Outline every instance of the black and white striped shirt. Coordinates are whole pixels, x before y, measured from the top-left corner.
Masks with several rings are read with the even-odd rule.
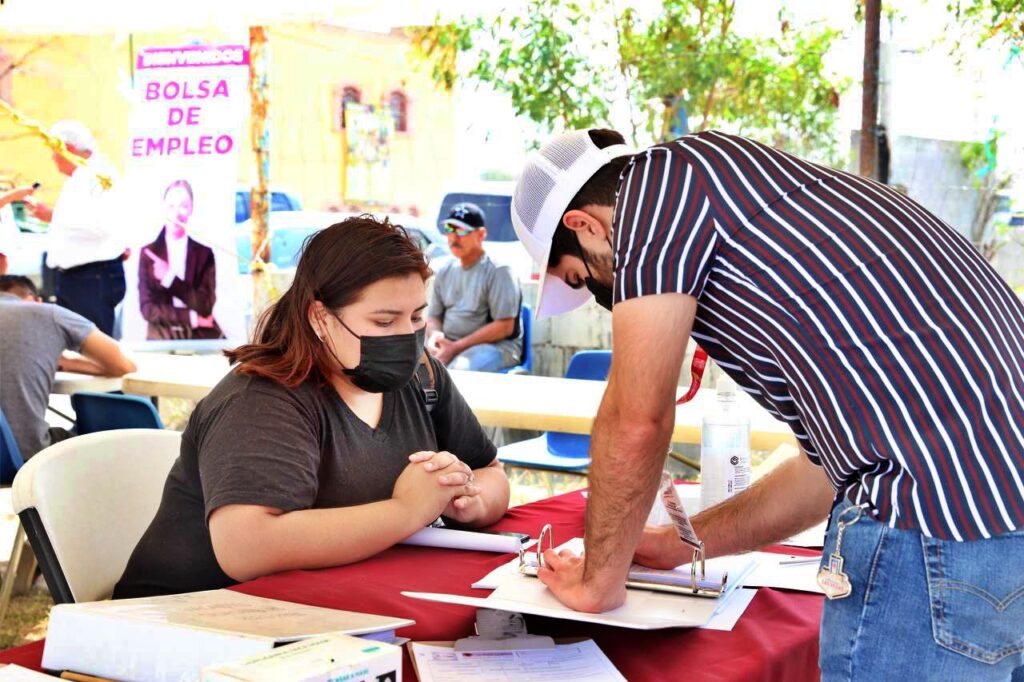
[[[651,148],[633,158],[622,176],[613,227],[616,302],[650,294],[680,292],[699,299],[692,336],[737,382],[774,415],[788,422],[811,461],[821,465],[838,492],[855,503],[868,502],[874,516],[894,527],[919,530],[927,536],[959,540],[986,538],[1024,527],[1024,306],[971,244],[912,200],[879,183],[820,166],[741,137],[708,131]]]

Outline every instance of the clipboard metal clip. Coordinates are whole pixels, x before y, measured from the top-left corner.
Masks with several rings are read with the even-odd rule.
[[[693,550],[693,559],[690,566],[690,579],[687,584],[686,580],[659,581],[648,578],[627,578],[625,587],[680,595],[716,598],[725,593],[729,575],[724,574],[720,583],[709,581],[706,576],[704,543],[700,542]],[[554,549],[553,531],[550,524],[545,524],[540,532],[535,550],[519,549],[518,571],[521,575],[536,577],[540,568],[544,566],[543,554],[546,540],[548,548]]]
[[[544,560],[543,558],[545,537],[548,543],[548,548],[554,549],[554,542],[551,524],[545,524],[539,534],[535,552],[529,552],[525,547],[521,546],[519,550],[519,560],[518,569],[521,574],[528,575],[536,577],[539,568],[544,567]]]

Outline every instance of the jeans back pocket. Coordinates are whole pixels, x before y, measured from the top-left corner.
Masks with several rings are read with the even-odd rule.
[[[1009,656],[1024,652],[1024,573],[1019,562],[1024,555],[1024,533],[1016,532],[978,541],[960,542],[921,537],[930,599],[933,636],[938,644],[950,650],[984,663],[994,664]]]

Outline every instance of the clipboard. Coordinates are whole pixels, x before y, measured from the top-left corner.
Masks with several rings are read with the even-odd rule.
[[[673,479],[667,471],[663,471],[659,487],[659,494],[681,541],[693,548],[693,558],[690,564],[690,579],[688,584],[678,584],[626,577],[626,587],[664,593],[703,597],[717,599],[726,593],[730,586],[728,582],[728,573],[723,573],[720,581],[716,579],[708,579],[706,571],[705,545],[697,536],[674,486]],[[555,546],[551,524],[544,524],[538,538],[535,553],[528,553],[525,547],[519,550],[518,572],[523,575],[536,577],[540,568],[544,565],[543,555],[546,538],[549,549]]]
[[[627,577],[625,584],[627,588],[689,596],[695,596],[716,599],[725,594],[730,586],[728,580],[728,573],[723,573],[720,581],[707,577],[705,566],[704,547],[702,541],[699,547],[694,549],[694,556],[691,566],[690,580],[688,584],[678,584]],[[520,549],[517,571],[524,576],[537,577],[539,568],[544,566],[543,553],[545,549],[545,538],[547,542],[547,548],[553,549],[555,545],[551,525],[547,524],[541,529],[535,551],[529,551],[525,548]]]

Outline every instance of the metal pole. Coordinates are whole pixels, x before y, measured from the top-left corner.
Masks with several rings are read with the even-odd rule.
[[[878,103],[880,26],[881,0],[864,0],[865,41],[863,71],[862,122],[860,137],[859,170],[861,176],[877,179],[877,125]]]

